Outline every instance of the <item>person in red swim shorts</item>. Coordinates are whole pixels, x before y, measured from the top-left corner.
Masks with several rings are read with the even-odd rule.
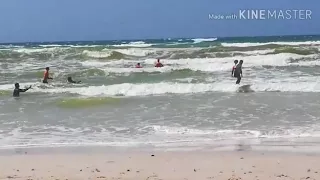
[[[51,77],[49,77],[49,67],[46,67],[46,69],[44,73],[43,82],[44,83],[48,83],[48,81],[46,80],[50,79],[54,79]]]
[[[163,65],[160,61],[160,59],[157,59],[157,63],[156,63],[155,67],[163,67]]]
[[[136,68],[141,68],[143,67],[139,64],[141,63],[137,63],[135,67]]]

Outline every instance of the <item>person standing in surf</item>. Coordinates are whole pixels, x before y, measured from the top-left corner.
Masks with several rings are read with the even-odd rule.
[[[234,77],[238,78],[237,79],[236,84],[240,84],[240,83],[242,76],[242,68],[243,60],[240,60],[239,65],[238,63],[234,71]]]
[[[234,63],[235,64],[232,68],[231,76],[234,77],[235,77],[234,74],[234,72],[238,63],[238,60],[235,60]]]
[[[43,83],[48,83],[48,81],[46,80],[50,79],[54,79],[51,77],[49,77],[49,67],[46,67],[44,74],[43,81]]]
[[[28,91],[31,87],[31,85],[27,88],[23,89],[20,89],[20,87],[19,83],[15,83],[15,88],[13,92],[13,97],[19,97],[20,96],[20,92],[24,92]]]

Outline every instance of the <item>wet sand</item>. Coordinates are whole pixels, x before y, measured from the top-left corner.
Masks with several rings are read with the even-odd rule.
[[[61,180],[106,179],[141,180],[187,180],[217,179],[226,180],[245,180],[300,179],[310,179],[308,180],[320,179],[320,155],[315,155],[272,153],[244,152],[155,152],[151,153],[143,152],[121,152],[117,153],[80,153],[74,154],[66,153],[34,154],[0,155],[0,179],[57,179]]]

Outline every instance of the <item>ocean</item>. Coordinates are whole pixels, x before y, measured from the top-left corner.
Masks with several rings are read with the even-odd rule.
[[[89,147],[134,148],[172,150],[204,149],[213,150],[241,150],[245,149],[262,150],[319,151],[320,135],[320,86],[319,82],[320,70],[319,65],[320,35],[298,36],[248,37],[177,39],[98,41],[24,43],[0,44],[0,149],[66,147]],[[235,59],[244,61],[241,85],[250,84],[252,92],[239,92],[239,86],[230,74]],[[23,87],[32,85],[32,89],[20,94],[20,98],[12,98],[12,92],[17,81]],[[40,83],[44,70],[49,65],[51,75],[54,79],[47,84]],[[81,80],[82,84],[68,84],[66,80],[69,75],[75,80]],[[165,65],[161,68],[154,67],[157,57]],[[134,68],[136,63],[140,63],[144,68]]]

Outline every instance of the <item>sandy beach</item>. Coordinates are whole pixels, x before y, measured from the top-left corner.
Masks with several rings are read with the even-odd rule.
[[[61,180],[100,179],[146,180],[161,180],[199,180],[210,179],[233,180],[250,180],[295,179],[309,179],[311,180],[320,179],[320,159],[319,155],[288,154],[282,153],[235,152],[154,152],[150,153],[144,152],[121,152],[117,153],[82,153],[73,154],[69,153],[37,154],[0,155],[0,179],[57,179]]]

